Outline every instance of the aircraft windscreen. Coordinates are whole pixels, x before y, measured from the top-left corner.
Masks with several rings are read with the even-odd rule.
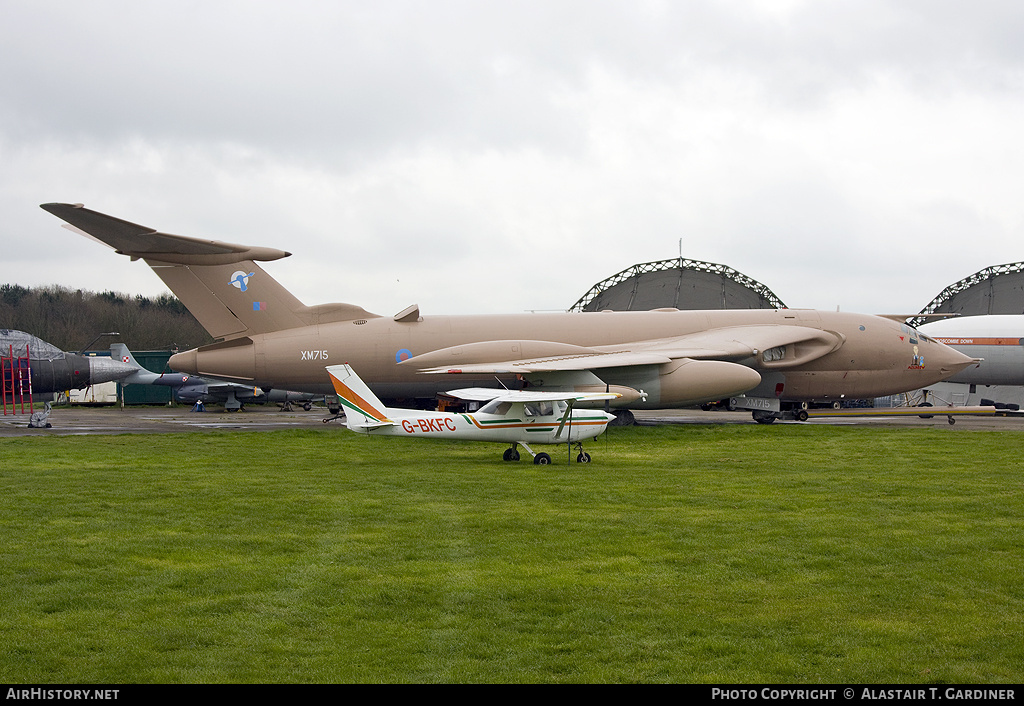
[[[486,414],[506,415],[511,407],[511,403],[506,401],[502,401],[496,399],[488,403],[479,409],[477,413]]]

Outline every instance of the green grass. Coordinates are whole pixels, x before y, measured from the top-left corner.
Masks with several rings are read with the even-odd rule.
[[[1020,682],[1024,676],[1024,502],[1019,433],[932,429],[876,429],[789,425],[699,426],[617,429],[587,446],[596,462],[567,465],[565,447],[556,448],[552,467],[500,462],[501,445],[366,438],[335,428],[284,432],[17,438],[0,441],[0,681],[11,683],[291,682]]]

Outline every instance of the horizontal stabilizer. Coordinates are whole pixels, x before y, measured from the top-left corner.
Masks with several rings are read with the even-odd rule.
[[[152,228],[132,223],[85,208],[78,204],[49,203],[40,205],[43,209],[62,219],[90,237],[114,248],[118,253],[127,255],[133,258],[165,263],[202,265],[229,264],[248,260],[269,261],[289,256],[288,252],[273,248],[249,246],[161,233]]]
[[[372,423],[353,423],[347,424],[348,428],[355,430],[362,430],[367,431],[384,427],[395,426],[395,422],[386,419],[385,421]]]

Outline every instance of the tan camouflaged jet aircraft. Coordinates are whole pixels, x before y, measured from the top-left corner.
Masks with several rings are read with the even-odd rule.
[[[876,397],[919,389],[944,379],[971,365],[974,360],[916,331],[893,317],[797,309],[562,313],[495,315],[423,316],[415,305],[389,318],[348,303],[305,306],[255,263],[288,257],[290,252],[165,234],[75,205],[53,203],[40,206],[83,233],[134,259],[143,259],[218,342],[174,355],[168,364],[176,371],[231,380],[264,388],[332,394],[333,388],[324,365],[349,362],[382,399],[432,398],[452,386],[450,374],[462,373],[461,384],[497,387],[496,377],[542,390],[618,393],[613,408],[664,409],[725,400],[733,408],[751,409],[757,421],[770,422],[777,418],[806,418],[806,408],[813,403]]]

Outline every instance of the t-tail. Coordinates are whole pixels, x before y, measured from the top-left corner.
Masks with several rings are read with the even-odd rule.
[[[50,203],[41,205],[43,209],[66,221],[72,230],[109,246],[134,260],[143,259],[215,339],[230,339],[294,328],[328,321],[375,317],[359,307],[346,304],[336,304],[307,307],[255,263],[259,261],[272,261],[291,255],[282,250],[165,234],[148,227],[132,223],[84,208],[81,204]]]
[[[359,378],[348,364],[327,366],[326,369],[340,401],[346,412],[346,424],[349,430],[367,432],[371,429],[387,426],[392,426],[396,423],[388,417],[388,410],[363,381]]]

